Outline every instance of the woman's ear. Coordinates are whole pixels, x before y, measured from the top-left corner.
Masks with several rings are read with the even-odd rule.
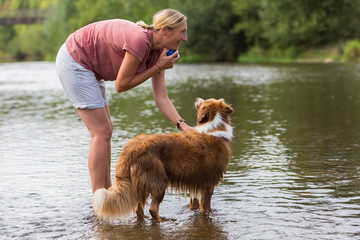
[[[164,35],[166,35],[168,30],[168,27],[167,26],[163,26],[161,29],[161,33]]]

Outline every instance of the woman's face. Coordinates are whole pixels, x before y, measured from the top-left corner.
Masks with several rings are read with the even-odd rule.
[[[166,42],[165,47],[169,49],[174,50],[178,49],[181,43],[187,41],[187,23],[185,22],[177,28],[173,29],[166,28]]]

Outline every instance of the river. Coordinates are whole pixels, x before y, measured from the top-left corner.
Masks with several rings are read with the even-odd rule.
[[[135,216],[113,221],[101,221],[94,216],[91,206],[92,196],[87,164],[90,137],[84,125],[64,94],[56,74],[54,62],[0,63],[0,239],[235,239],[360,239],[360,65],[330,64],[178,64],[166,73],[168,94],[180,114],[191,125],[195,124],[196,114],[193,104],[196,97],[209,98],[223,98],[232,105],[235,111],[231,116],[234,127],[234,138],[232,142],[232,154],[226,175],[215,191],[212,200],[213,211],[209,214],[189,210],[189,197],[168,192],[160,206],[160,215],[167,220],[157,225],[148,218],[141,222],[137,221]],[[136,135],[177,131],[175,127],[161,114],[154,103],[150,80],[135,89],[120,94],[115,91],[114,82],[107,82],[107,91],[114,128],[112,143],[112,179],[117,158],[126,142]],[[148,206],[145,213],[149,217]]]

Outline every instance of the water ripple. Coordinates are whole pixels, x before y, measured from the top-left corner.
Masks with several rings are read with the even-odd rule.
[[[191,123],[195,123],[196,116],[193,102],[195,97],[223,97],[232,104],[235,110],[231,120],[235,126],[231,160],[223,180],[215,190],[212,200],[213,211],[209,214],[189,210],[189,197],[167,193],[160,207],[160,214],[167,220],[160,224],[153,224],[150,217],[139,223],[134,216],[122,220],[102,221],[94,216],[91,206],[92,197],[87,162],[90,138],[85,126],[64,95],[54,70],[54,63],[47,62],[39,63],[22,63],[0,64],[0,190],[0,234],[2,239],[244,239],[358,239],[360,235],[360,135],[359,94],[358,67],[342,65],[244,64],[181,64],[166,73],[168,93],[181,115]],[[122,94],[117,94],[112,83],[107,83],[107,90],[114,127],[111,168],[115,168],[117,157],[128,140],[138,134],[176,131],[175,127],[160,112],[154,103],[150,80],[143,85]]]

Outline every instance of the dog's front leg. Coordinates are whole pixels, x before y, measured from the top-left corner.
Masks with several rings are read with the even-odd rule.
[[[213,194],[214,188],[207,188],[209,189],[205,189],[202,193],[201,204],[200,206],[201,212],[206,213],[210,212],[211,210],[211,198]]]

